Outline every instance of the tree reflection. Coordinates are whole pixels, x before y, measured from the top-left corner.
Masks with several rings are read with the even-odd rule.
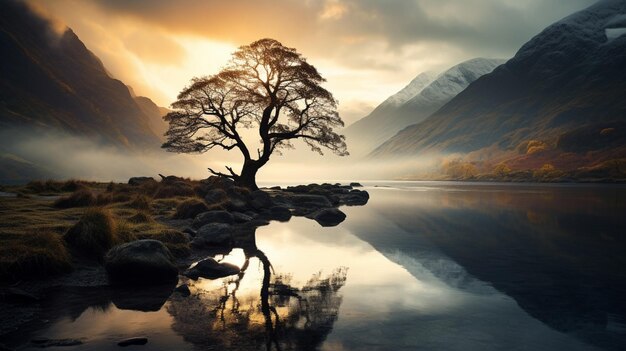
[[[200,290],[188,298],[173,296],[166,309],[174,318],[173,329],[188,341],[199,347],[208,349],[259,350],[314,350],[320,346],[332,329],[337,317],[342,298],[338,292],[345,283],[348,269],[342,266],[326,277],[319,273],[315,274],[300,288],[293,286],[290,275],[276,274],[268,257],[253,244],[243,247],[245,258],[239,275],[225,281],[220,289]],[[241,285],[248,272],[249,266],[255,261],[260,263],[263,272],[260,289],[255,293],[240,290]],[[254,243],[254,238],[245,241]]]

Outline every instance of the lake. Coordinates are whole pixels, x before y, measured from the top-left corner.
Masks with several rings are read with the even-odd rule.
[[[364,182],[371,199],[366,206],[342,207],[348,218],[336,227],[323,227],[309,219],[294,216],[288,223],[275,222],[257,229],[249,244],[258,250],[243,275],[215,280],[189,281],[191,296],[140,291],[130,293],[89,288],[64,290],[51,294],[50,320],[22,336],[28,340],[36,337],[81,339],[84,343],[66,350],[115,350],[117,341],[128,337],[147,336],[148,344],[126,348],[140,350],[536,350],[626,350],[626,187],[617,185],[548,185],[435,182]],[[250,248],[235,248],[222,260],[243,266]]]

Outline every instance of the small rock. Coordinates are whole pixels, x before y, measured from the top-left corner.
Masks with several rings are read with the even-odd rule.
[[[265,211],[259,215],[259,218],[270,220],[277,220],[282,222],[286,222],[291,218],[292,214],[288,207],[281,206],[272,206],[269,210]]]
[[[352,187],[362,187],[362,185],[360,183],[356,182],[351,182],[349,185]]]
[[[211,258],[207,258],[200,261],[194,266],[186,271],[185,271],[184,275],[190,278],[190,279],[197,280],[198,278],[215,279],[237,274],[240,272],[240,268],[235,265],[228,263],[218,263],[215,259]]]
[[[179,293],[181,296],[186,297],[190,296],[191,292],[188,285],[187,284],[183,284],[175,288],[175,292]]]
[[[270,223],[267,219],[261,218],[254,218],[254,219],[246,223],[248,226],[253,227],[257,227],[269,225]]]
[[[235,223],[244,223],[249,221],[253,219],[252,217],[246,214],[238,212],[233,212],[231,213],[232,215]]]
[[[281,190],[281,187],[279,186],[272,186],[274,187],[270,187],[269,189],[274,190]]]
[[[365,191],[355,190],[351,190],[348,194],[344,195],[341,199],[344,204],[351,206],[359,206],[364,205],[368,202],[369,198],[369,194]]]
[[[129,178],[128,183],[130,185],[135,186],[139,186],[145,183],[154,182],[156,182],[155,178],[142,176],[140,177],[133,177]]]
[[[174,257],[163,243],[159,241],[150,239],[144,239],[127,243],[113,247],[105,256],[105,268],[111,281],[115,283],[134,284],[148,284],[152,285],[166,283],[170,283],[178,280],[178,270],[174,263]]]
[[[190,238],[191,236],[192,238],[196,236],[196,231],[193,229],[188,227],[186,228],[181,232],[188,234],[189,234]]]
[[[229,245],[232,240],[232,228],[230,225],[222,223],[212,223],[203,226],[198,230],[196,236],[190,244],[195,248],[204,248],[208,247],[217,246]]]
[[[346,216],[343,212],[338,209],[334,208],[325,208],[316,211],[306,216],[309,218],[316,220],[320,225],[324,227],[335,226],[344,221]]]
[[[261,190],[256,190],[251,193],[251,197],[250,204],[254,209],[259,210],[265,209],[270,207],[274,204],[269,194]]]
[[[302,194],[298,194],[290,197],[288,201],[292,202],[294,206],[313,208],[323,208],[332,207],[331,202],[325,196],[319,195]]]
[[[191,227],[199,228],[205,225],[213,223],[219,223],[232,224],[234,221],[233,215],[226,211],[220,210],[215,211],[210,211],[199,214],[194,220]]]
[[[204,198],[205,202],[209,204],[217,204],[226,200],[227,198],[227,192],[222,189],[213,189],[208,191]]]
[[[118,346],[124,347],[132,345],[143,345],[147,344],[148,340],[146,337],[131,337],[133,338],[128,338],[120,341],[118,342]]]

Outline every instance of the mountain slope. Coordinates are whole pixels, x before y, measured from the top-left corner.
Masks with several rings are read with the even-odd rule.
[[[141,110],[148,118],[148,124],[151,130],[158,136],[160,140],[165,141],[164,135],[168,128],[168,123],[162,118],[170,111],[166,108],[156,105],[151,99],[141,96],[137,96],[133,98]]]
[[[423,72],[417,76],[406,86],[395,94],[389,97],[374,109],[371,113],[350,125],[344,130],[350,150],[351,154],[359,154],[370,151],[375,147],[395,133],[392,131],[386,132],[382,135],[378,133],[382,127],[384,127],[397,109],[420,92],[426,87],[436,78],[436,74],[432,72]]]
[[[509,159],[516,158],[512,162],[525,162],[534,155],[549,154],[557,163],[563,154],[601,152],[609,157],[623,157],[626,143],[626,69],[626,36],[611,35],[611,39],[606,38],[607,29],[614,33],[614,28],[626,27],[626,0],[604,0],[551,25],[524,45],[511,60],[476,81],[426,120],[403,130],[371,153],[374,157],[414,156],[429,153],[472,153],[473,159],[482,160],[492,158]],[[542,146],[531,151],[530,144]],[[571,166],[580,166],[584,164],[574,162]],[[601,161],[603,157],[594,158]]]
[[[344,130],[351,148],[354,143],[370,151],[391,137],[402,129],[412,124],[420,122],[438,109],[464,89],[472,82],[481,76],[490,72],[496,67],[504,62],[504,60],[477,58],[459,64],[429,80],[430,75],[423,74],[418,76],[404,89],[386,100],[369,115]],[[417,81],[422,84],[428,82],[425,86],[413,84]],[[408,97],[407,90],[411,91],[413,96]]]
[[[91,52],[69,28],[59,32],[46,20],[33,13],[24,3],[15,1],[2,1],[0,5],[0,49],[2,53],[0,69],[0,125],[3,129],[14,128],[47,130],[53,129],[71,133],[125,148],[139,149],[158,148],[160,141],[150,127],[149,119],[136,103],[123,83],[109,76],[100,60]]]

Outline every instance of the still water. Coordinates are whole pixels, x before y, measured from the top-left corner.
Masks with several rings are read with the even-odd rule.
[[[342,208],[348,218],[337,227],[323,228],[313,221],[300,217],[258,228],[251,240],[266,260],[250,257],[245,275],[217,280],[189,281],[191,297],[164,294],[161,301],[144,307],[142,291],[129,298],[115,298],[116,291],[105,294],[88,289],[57,294],[66,311],[54,317],[31,337],[81,339],[84,344],[66,348],[74,350],[98,350],[117,349],[116,342],[126,337],[147,336],[148,344],[126,348],[141,350],[537,350],[626,350],[626,187],[583,185],[515,185],[407,182],[365,183],[371,199],[366,206]],[[246,261],[244,249],[236,248],[222,260],[242,266]]]

